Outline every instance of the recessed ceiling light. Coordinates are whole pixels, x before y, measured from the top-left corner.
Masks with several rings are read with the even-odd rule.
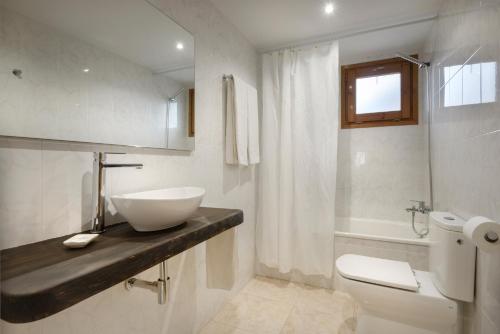
[[[89,68],[85,68],[82,70],[84,73],[87,73],[91,70]]]
[[[185,49],[184,48],[184,47],[183,43],[179,42],[176,44],[176,48],[179,50]]]
[[[325,5],[324,10],[326,14],[332,14],[334,10],[334,8],[333,3],[330,2]]]

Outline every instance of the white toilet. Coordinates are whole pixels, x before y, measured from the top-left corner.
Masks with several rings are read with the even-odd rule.
[[[458,334],[462,332],[461,301],[470,302],[474,299],[475,246],[464,238],[462,229],[465,222],[452,214],[445,212],[431,212],[430,217],[430,255],[429,262],[430,272],[412,270],[408,263],[358,255],[346,254],[336,260],[337,277],[341,289],[347,292],[354,298],[361,308],[358,317],[357,334],[390,334],[394,333],[409,334]]]

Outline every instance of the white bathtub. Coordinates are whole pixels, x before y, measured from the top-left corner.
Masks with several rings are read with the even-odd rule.
[[[420,238],[412,231],[411,222],[401,222],[384,220],[357,218],[337,218],[335,222],[335,235],[345,237],[374,240],[415,245],[428,246],[430,240],[426,237],[424,238]],[[422,225],[417,227],[421,229]]]
[[[411,222],[402,222],[371,219],[349,218],[337,218],[335,224],[335,259],[344,254],[355,254],[408,262],[413,269],[428,271],[428,253],[429,239],[416,236],[411,227]]]

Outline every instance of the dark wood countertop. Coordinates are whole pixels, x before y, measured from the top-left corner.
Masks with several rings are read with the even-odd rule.
[[[154,232],[137,232],[127,223],[114,225],[85,248],[79,249],[67,249],[61,243],[72,235],[47,240],[0,251],[1,262],[0,266],[1,318],[11,323],[21,323],[35,321],[54,314],[71,306],[135,275],[212,237],[243,222],[243,214],[242,210],[207,208],[201,208],[185,223],[172,229]]]

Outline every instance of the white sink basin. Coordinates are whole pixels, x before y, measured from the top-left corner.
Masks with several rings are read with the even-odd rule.
[[[140,231],[156,231],[176,226],[181,224],[196,211],[200,205],[206,189],[195,187],[180,187],[178,188],[170,188],[127,194],[112,196],[111,199],[118,212],[125,217],[135,230]]]

